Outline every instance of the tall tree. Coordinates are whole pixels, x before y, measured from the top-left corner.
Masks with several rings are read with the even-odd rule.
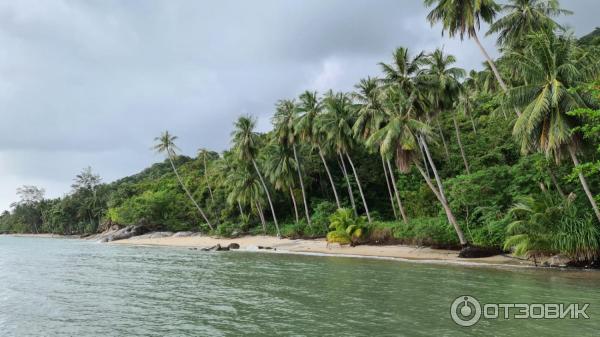
[[[359,83],[355,86],[356,90],[352,95],[357,102],[356,116],[356,120],[353,126],[353,131],[356,138],[365,141],[375,132],[379,129],[381,125],[385,120],[385,115],[383,111],[379,100],[381,90],[378,79],[369,77],[365,79],[361,79]],[[394,200],[391,186],[390,185],[390,177],[394,187],[396,198],[398,202],[398,206],[405,222],[406,222],[405,212],[402,207],[395,184],[395,178],[393,172],[386,163],[386,160],[382,154],[380,154],[391,205],[395,216],[396,216],[396,209],[394,205]]]
[[[563,27],[552,18],[561,15],[569,15],[573,12],[560,8],[559,0],[510,0],[509,3],[502,5],[501,11],[507,14],[491,24],[487,35],[498,34],[498,38],[497,42],[499,46],[510,47],[519,49],[523,47],[523,44],[529,34],[544,31],[552,32],[557,29],[565,31]]]
[[[295,214],[296,222],[297,224],[299,221],[299,216],[297,204],[293,189],[295,177],[297,170],[297,164],[295,160],[293,152],[289,146],[284,143],[282,144],[275,140],[266,146],[264,151],[265,175],[277,190],[287,193],[289,192]]]
[[[264,233],[266,234],[266,226],[262,208],[264,191],[262,185],[253,168],[243,163],[236,163],[234,168],[229,171],[225,179],[230,189],[227,199],[229,204],[233,204],[237,203],[242,217],[244,216],[242,209],[242,205],[251,207],[249,209],[255,209],[262,224]]]
[[[211,199],[211,201],[214,205],[214,198],[213,191],[211,187],[210,182],[208,178],[208,173],[207,156],[209,152],[206,148],[202,148],[198,150],[198,156],[202,158],[204,170],[203,175],[205,183],[209,192],[209,195]]]
[[[282,100],[278,102],[275,114],[272,120],[275,128],[274,130],[275,136],[280,144],[291,147],[295,161],[295,166],[300,184],[307,223],[311,226],[311,220],[309,212],[308,205],[301,168],[299,157],[297,151],[297,146],[299,139],[296,129],[298,116],[299,112],[294,101],[292,100]],[[292,197],[295,203],[295,199],[292,192]]]
[[[391,63],[386,63],[380,62],[379,64],[385,77],[382,80],[385,86],[395,86],[405,93],[413,92],[416,88],[416,84],[414,78],[420,76],[423,71],[423,67],[427,61],[426,53],[422,52],[412,57],[407,47],[398,47],[393,54],[393,59]],[[423,165],[425,166],[425,170],[429,175],[429,171],[427,161],[424,156],[424,151],[420,151],[423,158]]]
[[[258,152],[258,135],[254,130],[256,123],[254,119],[248,116],[240,116],[235,124],[234,130],[231,134],[235,152],[240,160],[248,162],[252,164],[258,176],[268,200],[272,215],[275,224],[278,237],[282,237],[280,231],[275,211],[269,190],[261,173],[258,165],[256,159]]]
[[[84,195],[82,205],[79,211],[82,217],[86,217],[90,225],[94,226],[93,231],[100,222],[100,218],[102,214],[102,210],[97,207],[97,191],[102,181],[100,175],[93,173],[91,166],[87,166],[74,178],[74,182],[71,187],[72,187],[74,193],[80,193]]]
[[[315,123],[316,119],[322,112],[322,105],[316,92],[306,91],[299,96],[298,109],[300,113],[296,127],[296,131],[303,142],[308,143],[313,147],[317,149],[325,169],[332,188],[337,207],[341,209],[341,205],[334,181],[325,157],[325,153],[321,141],[324,137],[323,133],[317,128]]]
[[[579,93],[576,89],[580,84],[598,75],[598,60],[589,58],[589,54],[579,52],[574,39],[567,37],[558,37],[551,33],[539,33],[528,38],[527,43],[528,47],[525,52],[512,55],[516,67],[522,71],[527,84],[511,89],[507,99],[510,106],[515,106],[523,109],[523,114],[517,119],[512,133],[520,144],[522,152],[540,151],[558,161],[567,152],[575,166],[580,165],[577,155],[581,142],[580,135],[572,130],[581,123],[576,117],[570,116],[566,113],[581,108],[597,107],[590,96]],[[599,221],[600,221],[600,211],[587,183],[585,176],[580,171],[579,178],[583,189]]]
[[[456,58],[452,55],[447,55],[440,49],[436,49],[427,59],[428,70],[421,77],[425,79],[426,85],[430,84],[434,87],[431,98],[436,111],[438,115],[442,113],[453,109],[460,90],[459,80],[465,76],[465,71],[460,68],[451,66],[456,62]],[[467,174],[470,174],[469,166],[461,140],[460,130],[456,118],[456,112],[452,117],[458,144]]]
[[[326,135],[327,139],[338,154],[344,167],[344,156],[348,161],[352,169],[369,223],[372,221],[368,207],[355,166],[350,155],[350,151],[355,145],[355,141],[353,136],[352,127],[354,124],[352,107],[352,103],[348,94],[342,93],[334,93],[331,91],[325,95],[324,103],[325,113],[320,116],[319,122],[319,126]],[[345,174],[347,178],[347,172]]]
[[[173,136],[167,130],[161,134],[161,136],[154,139],[156,143],[153,149],[159,153],[165,153],[169,161],[179,183],[182,188],[188,197],[192,202],[208,225],[211,230],[214,230],[213,226],[202,209],[198,204],[186,186],[183,182],[176,167],[174,163],[174,159],[176,156],[176,152],[178,149],[175,143],[177,136]]]
[[[494,62],[478,38],[477,32],[480,28],[481,21],[488,23],[492,23],[497,13],[502,8],[493,0],[424,0],[425,5],[429,7],[434,7],[428,15],[427,18],[431,25],[441,22],[443,27],[443,32],[447,31],[450,37],[457,35],[463,40],[465,36],[474,40],[486,59],[492,70],[498,82],[504,91],[508,91],[508,87],[502,78]]]

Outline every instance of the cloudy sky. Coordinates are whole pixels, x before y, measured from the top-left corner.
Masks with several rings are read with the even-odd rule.
[[[89,164],[107,181],[137,172],[162,158],[149,151],[154,137],[166,129],[179,136],[179,144],[185,154],[192,155],[199,146],[223,151],[228,145],[232,121],[241,114],[257,115],[261,131],[270,129],[269,117],[277,100],[295,96],[305,89],[328,90],[349,90],[362,77],[378,74],[377,62],[388,60],[394,47],[406,46],[415,51],[441,46],[458,57],[460,65],[468,68],[481,66],[482,58],[473,43],[442,38],[439,27],[431,28],[425,20],[426,12],[421,0],[224,0],[101,1],[69,0],[0,0],[0,184],[0,211],[16,200],[15,189],[25,183],[46,187],[48,197],[60,196],[69,191],[72,177]],[[562,5],[577,12],[564,20],[580,36],[596,27],[600,3],[596,0],[568,0]],[[484,41],[493,52],[493,38]]]

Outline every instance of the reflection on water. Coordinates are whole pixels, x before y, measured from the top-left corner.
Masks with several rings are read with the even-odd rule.
[[[235,252],[204,252],[173,248],[133,247],[97,244],[76,240],[0,237],[0,336],[273,336],[475,336],[486,335],[517,336],[530,335],[555,336],[596,336],[600,327],[600,272],[541,270],[534,269],[502,270],[476,267],[444,266],[363,259]],[[591,320],[512,320],[482,321],[470,328],[459,327],[450,320],[449,309],[452,301],[461,294],[469,294],[487,303],[591,303],[588,313]]]

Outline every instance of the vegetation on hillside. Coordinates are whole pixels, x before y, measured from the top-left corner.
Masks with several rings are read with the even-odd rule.
[[[413,51],[401,47],[380,63],[382,73],[358,81],[353,92],[306,92],[275,103],[272,132],[257,134],[253,116],[242,116],[234,123],[230,149],[220,154],[203,148],[194,158],[176,154],[176,137],[166,132],[157,138],[155,149],[168,157],[139,174],[106,184],[88,168],[78,175],[71,193],[61,198],[45,200],[42,189],[26,185],[19,193],[21,200],[0,216],[0,231],[76,234],[95,232],[104,224],[152,224],[168,230],[198,230],[226,236],[238,233],[261,233],[292,237],[324,237],[343,244],[394,242],[450,247],[470,245],[503,248],[524,255],[562,253],[578,259],[596,259],[600,253],[600,195],[600,112],[598,31],[577,40],[555,22],[557,16],[571,14],[553,0],[513,0],[503,7],[492,1],[424,0],[432,10],[427,19],[433,24],[441,21],[444,33],[477,42],[486,61],[483,71],[456,68],[456,58],[443,50]],[[481,44],[480,21],[491,24],[490,33],[497,34],[501,56],[494,61]]]

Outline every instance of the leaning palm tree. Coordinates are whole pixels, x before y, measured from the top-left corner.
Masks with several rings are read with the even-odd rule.
[[[281,237],[279,226],[270,193],[256,161],[258,153],[258,135],[254,130],[256,123],[254,119],[248,116],[240,116],[235,124],[235,128],[231,135],[234,149],[240,161],[251,163],[255,170],[258,176],[268,200],[272,215],[275,224],[278,237]]]
[[[176,156],[176,152],[178,149],[174,142],[177,138],[177,136],[173,136],[167,130],[161,134],[161,136],[154,139],[156,143],[153,149],[159,153],[165,153],[170,163],[178,181],[180,185],[188,197],[190,199],[212,231],[214,229],[211,223],[188,189],[183,182],[174,163],[174,159]]]
[[[406,93],[414,91],[417,84],[414,79],[419,77],[423,71],[423,67],[427,61],[427,57],[425,53],[421,52],[413,57],[406,47],[400,47],[395,50],[393,54],[393,61],[390,63],[379,63],[380,66],[384,75],[382,81],[386,87],[392,86],[396,86]],[[423,162],[425,166],[425,170],[429,175],[429,171],[427,161],[424,156],[424,151],[421,151]]]
[[[292,100],[282,100],[278,102],[276,112],[272,120],[275,128],[274,131],[278,142],[283,145],[291,147],[295,161],[295,166],[300,184],[307,223],[311,226],[311,220],[309,212],[308,205],[300,163],[297,151],[297,145],[299,138],[295,129],[299,112],[294,101]]]
[[[564,31],[566,29],[552,18],[561,15],[569,15],[573,12],[560,8],[559,0],[510,0],[509,3],[503,5],[501,11],[507,13],[505,16],[492,23],[489,30],[486,35],[498,34],[498,38],[497,42],[499,46],[518,47],[520,50],[527,36],[533,33],[544,31],[554,32],[556,29]]]
[[[382,99],[384,110],[388,118],[386,123],[367,140],[367,144],[378,147],[383,156],[394,158],[397,166],[401,172],[408,173],[412,165],[416,167],[425,180],[428,186],[442,205],[449,222],[453,225],[462,246],[469,245],[464,234],[450,208],[441,185],[437,189],[419,163],[417,152],[421,149],[429,150],[421,144],[425,138],[431,135],[431,126],[418,119],[421,114],[418,93],[414,91],[407,95],[398,85],[387,88]],[[431,163],[437,178],[439,178],[435,170],[435,166]]]
[[[356,120],[353,126],[353,131],[356,138],[366,141],[373,133],[377,131],[385,120],[385,116],[380,103],[381,87],[377,78],[369,77],[365,79],[361,79],[359,83],[355,85],[356,91],[352,94],[353,98],[357,101]],[[383,155],[380,155],[391,205],[395,218],[397,218],[396,208],[394,205],[394,196],[390,182],[394,185],[395,194],[398,201],[398,206],[404,221],[407,222],[406,217],[399,198],[397,189],[395,187],[395,179],[393,170],[389,169],[385,159]]]
[[[345,169],[345,160],[347,159],[352,169],[369,223],[372,221],[368,207],[356,169],[349,152],[355,145],[352,129],[353,124],[352,103],[349,95],[345,93],[334,93],[330,91],[325,95],[324,104],[325,113],[321,115],[318,121],[320,130],[326,135],[326,139],[332,145],[339,157],[349,187],[350,189],[350,185],[347,172]],[[349,189],[351,200],[353,195]]]
[[[324,166],[331,185],[338,210],[341,206],[341,205],[333,178],[325,158],[325,153],[321,141],[323,137],[322,132],[316,127],[315,123],[317,116],[322,113],[322,105],[316,92],[305,91],[299,98],[299,102],[297,107],[300,114],[297,120],[297,123],[295,129],[298,135],[303,142],[310,144],[313,149],[316,148]]]
[[[486,59],[492,69],[497,80],[504,91],[509,90],[501,76],[494,62],[481,43],[476,32],[479,30],[481,21],[488,23],[492,22],[501,7],[493,0],[424,0],[425,5],[429,7],[434,6],[427,18],[431,25],[441,22],[443,26],[443,32],[447,31],[451,37],[458,35],[462,41],[465,36],[474,40]]]
[[[420,77],[426,82],[425,85],[431,85],[435,88],[432,92],[432,99],[437,114],[450,110],[454,107],[460,88],[459,80],[465,76],[465,71],[460,68],[451,66],[456,62],[456,58],[452,55],[447,55],[440,49],[436,49],[427,59],[428,70]],[[470,174],[469,166],[462,143],[456,115],[455,113],[452,117],[458,144],[467,174]],[[444,136],[439,125],[439,118],[436,118],[444,146],[445,144]]]
[[[203,173],[204,180],[210,195],[211,201],[214,205],[214,198],[213,191],[211,187],[208,175],[208,173],[207,156],[209,152],[206,148],[202,148],[198,150],[198,157],[202,157],[203,163],[204,172]]]
[[[474,102],[473,94],[466,85],[461,85],[460,92],[456,104],[456,108],[457,112],[465,117],[468,117],[471,123],[472,129],[474,134],[477,135],[477,129],[475,121],[473,117],[474,109],[475,109]]]
[[[299,223],[299,214],[296,200],[294,192],[294,177],[297,171],[297,163],[295,160],[293,152],[287,144],[282,144],[276,141],[274,141],[265,147],[264,153],[265,171],[265,175],[275,188],[277,190],[284,192],[289,192],[292,202],[295,215],[296,223]]]
[[[244,217],[242,205],[251,207],[249,209],[255,209],[263,227],[263,231],[266,235],[266,224],[262,208],[264,191],[261,182],[253,172],[253,168],[243,164],[239,164],[227,174],[225,180],[230,189],[227,198],[227,203],[232,204],[237,203],[240,210],[241,217]]]
[[[543,152],[549,157],[554,157],[558,162],[565,152],[569,154],[575,166],[579,164],[577,153],[581,143],[579,134],[573,131],[580,122],[576,117],[568,116],[568,112],[581,108],[595,107],[595,102],[587,95],[581,94],[575,89],[584,82],[598,75],[598,61],[594,59],[590,60],[588,54],[579,52],[574,39],[570,37],[558,37],[551,33],[541,33],[530,36],[527,41],[528,48],[525,53],[512,55],[515,64],[525,77],[527,84],[510,89],[507,99],[508,106],[515,106],[523,109],[523,113],[514,124],[513,135],[521,145],[522,152],[537,151]],[[579,172],[580,183],[596,215],[600,222],[600,211],[583,173]]]

